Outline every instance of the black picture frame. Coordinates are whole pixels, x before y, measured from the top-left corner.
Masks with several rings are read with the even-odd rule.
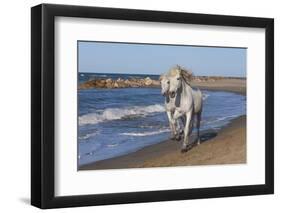
[[[274,193],[274,20],[270,18],[245,17],[172,12],[108,8],[96,7],[74,6],[46,4],[42,4],[31,8],[31,204],[42,209],[51,208],[69,207],[114,204],[165,201],[174,200],[227,197],[232,196],[244,196],[251,195],[270,194]],[[167,190],[123,193],[63,196],[57,197],[54,194],[55,184],[54,157],[55,107],[54,62],[55,58],[54,49],[54,21],[57,16],[71,17],[94,18],[139,21],[154,22],[192,24],[245,27],[258,28],[264,28],[266,33],[265,73],[266,96],[265,161],[265,184],[257,185],[235,186],[231,186],[208,188]]]

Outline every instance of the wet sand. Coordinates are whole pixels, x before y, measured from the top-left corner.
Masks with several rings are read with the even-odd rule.
[[[211,130],[205,131],[201,133],[201,139],[202,143],[198,145],[193,144],[188,152],[184,153],[180,152],[182,141],[177,141],[167,140],[157,144],[149,146],[135,152],[122,156],[100,161],[80,167],[79,170],[115,169],[128,168],[166,167],[171,166],[211,165],[222,164],[237,164],[246,163],[246,115],[244,115],[232,120],[231,123],[217,132]],[[239,93],[245,95],[246,93],[246,81],[242,80],[230,79],[229,82],[224,82],[227,80],[223,80],[219,83],[203,82],[194,83],[193,86],[196,86],[202,89],[228,91]],[[191,141],[195,141],[195,138],[191,136]]]
[[[238,93],[244,95],[246,95],[246,79],[221,79],[223,80],[218,80],[214,82],[207,81],[205,82],[193,82],[191,83],[193,87],[197,87],[201,89],[214,90],[220,91],[224,91]]]

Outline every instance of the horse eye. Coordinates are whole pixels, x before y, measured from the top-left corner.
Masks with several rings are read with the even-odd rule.
[[[169,84],[170,84],[170,81],[166,82]]]
[[[180,80],[180,78],[177,78],[177,80]]]

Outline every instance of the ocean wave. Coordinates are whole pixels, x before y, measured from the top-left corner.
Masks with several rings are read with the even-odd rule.
[[[149,114],[159,112],[164,112],[165,110],[164,106],[159,104],[154,104],[156,105],[142,106],[136,106],[124,108],[109,108],[102,111],[98,113],[93,113],[84,115],[79,117],[79,125],[95,124],[103,122],[112,120],[116,120],[133,117],[138,116],[146,116]]]
[[[220,117],[207,121],[205,120],[201,121],[202,124],[211,124],[221,122],[228,121],[241,115],[239,114],[235,115],[232,115]]]
[[[138,137],[148,136],[155,135],[171,131],[168,129],[164,129],[162,130],[147,132],[135,132],[125,133],[121,133],[118,135],[133,136],[140,136]]]
[[[119,145],[118,143],[114,143],[116,144],[111,144],[105,145],[108,147],[115,147]]]
[[[100,132],[92,132],[94,133],[90,133],[82,136],[79,136],[80,141],[81,139],[84,140],[94,136],[98,134]]]

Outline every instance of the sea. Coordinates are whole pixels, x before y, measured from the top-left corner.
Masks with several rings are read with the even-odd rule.
[[[156,144],[168,139],[170,135],[170,131],[168,121],[164,107],[164,98],[161,94],[160,88],[130,88],[108,89],[95,89],[84,89],[78,91],[78,167],[87,164],[127,154],[151,145]],[[213,91],[203,90],[203,109],[201,125],[201,131],[207,130],[218,131],[233,119],[246,114],[246,97],[237,93],[218,91]],[[92,73],[79,73],[79,83],[94,79],[108,79],[106,78],[116,79],[120,78],[124,79],[149,77],[152,79],[158,79],[159,75],[144,75]]]

